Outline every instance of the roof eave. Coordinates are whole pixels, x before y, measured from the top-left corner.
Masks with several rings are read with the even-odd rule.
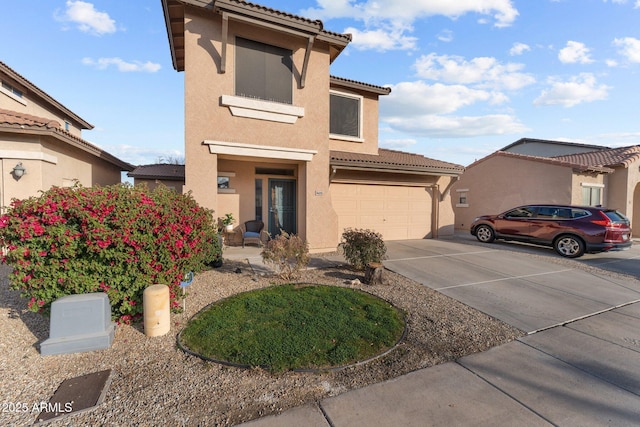
[[[72,146],[114,165],[119,167],[121,171],[133,171],[135,166],[118,158],[90,143],[81,139],[73,137],[60,130],[49,128],[25,126],[16,127],[10,126],[0,126],[0,131],[21,134],[29,134],[43,136],[49,136]]]
[[[400,165],[388,165],[380,164],[364,165],[358,162],[347,161],[343,160],[336,160],[334,159],[330,161],[330,166],[335,169],[350,170],[356,171],[373,172],[393,173],[406,174],[448,176],[458,176],[462,174],[463,170],[448,168],[427,167]]]

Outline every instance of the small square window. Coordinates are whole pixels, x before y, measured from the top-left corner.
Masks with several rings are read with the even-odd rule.
[[[230,178],[228,177],[218,177],[217,180],[218,189],[229,189],[230,187]]]

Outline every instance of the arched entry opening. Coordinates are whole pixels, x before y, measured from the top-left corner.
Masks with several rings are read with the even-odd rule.
[[[633,208],[631,221],[632,231],[633,235],[637,237],[640,236],[640,183],[637,183],[633,193],[633,197],[632,204]],[[635,231],[633,230],[635,227]]]

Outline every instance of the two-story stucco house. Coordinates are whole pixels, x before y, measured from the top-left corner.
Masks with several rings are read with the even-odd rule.
[[[389,88],[331,76],[329,67],[351,41],[351,35],[326,31],[322,23],[240,0],[162,0],[173,64],[177,71],[184,72],[185,110],[185,190],[191,191],[200,204],[214,210],[218,217],[230,212],[241,222],[256,219],[263,220],[267,231],[275,236],[280,229],[298,234],[309,242],[311,251],[334,250],[343,230],[348,227],[374,229],[388,239],[426,238],[453,232],[453,212],[449,199],[450,184],[464,171],[462,166],[430,159],[423,156],[378,148],[378,99],[390,92]]]
[[[0,207],[8,206],[12,198],[21,199],[38,195],[40,190],[46,190],[53,186],[70,186],[77,182],[85,186],[117,184],[121,182],[121,171],[133,171],[133,166],[117,158],[83,139],[80,132],[84,129],[91,129],[93,126],[61,104],[4,63],[0,63]]]

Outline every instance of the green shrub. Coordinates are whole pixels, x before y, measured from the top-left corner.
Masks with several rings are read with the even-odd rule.
[[[38,197],[13,201],[8,212],[0,218],[0,243],[8,248],[4,260],[14,268],[10,278],[12,288],[20,290],[23,297],[29,298],[28,307],[34,311],[48,310],[51,302],[65,295],[103,291],[109,295],[113,317],[125,323],[142,313],[142,298],[144,289],[151,284],[165,284],[170,287],[171,307],[179,309],[180,281],[187,271],[201,271],[206,265],[221,259],[221,251],[211,212],[199,207],[191,195],[178,194],[163,186],[151,191],[144,187],[132,187],[128,185],[116,185],[105,187],[52,188]]]
[[[364,229],[354,229],[348,228],[343,232],[341,245],[343,249],[346,261],[356,270],[362,270],[369,262],[381,262],[384,258],[387,250],[381,234],[372,230]]]
[[[301,271],[309,262],[309,254],[308,243],[295,234],[289,234],[282,230],[281,234],[267,242],[261,254],[263,259],[266,263],[274,265],[277,273],[283,280],[289,280],[299,277]]]

